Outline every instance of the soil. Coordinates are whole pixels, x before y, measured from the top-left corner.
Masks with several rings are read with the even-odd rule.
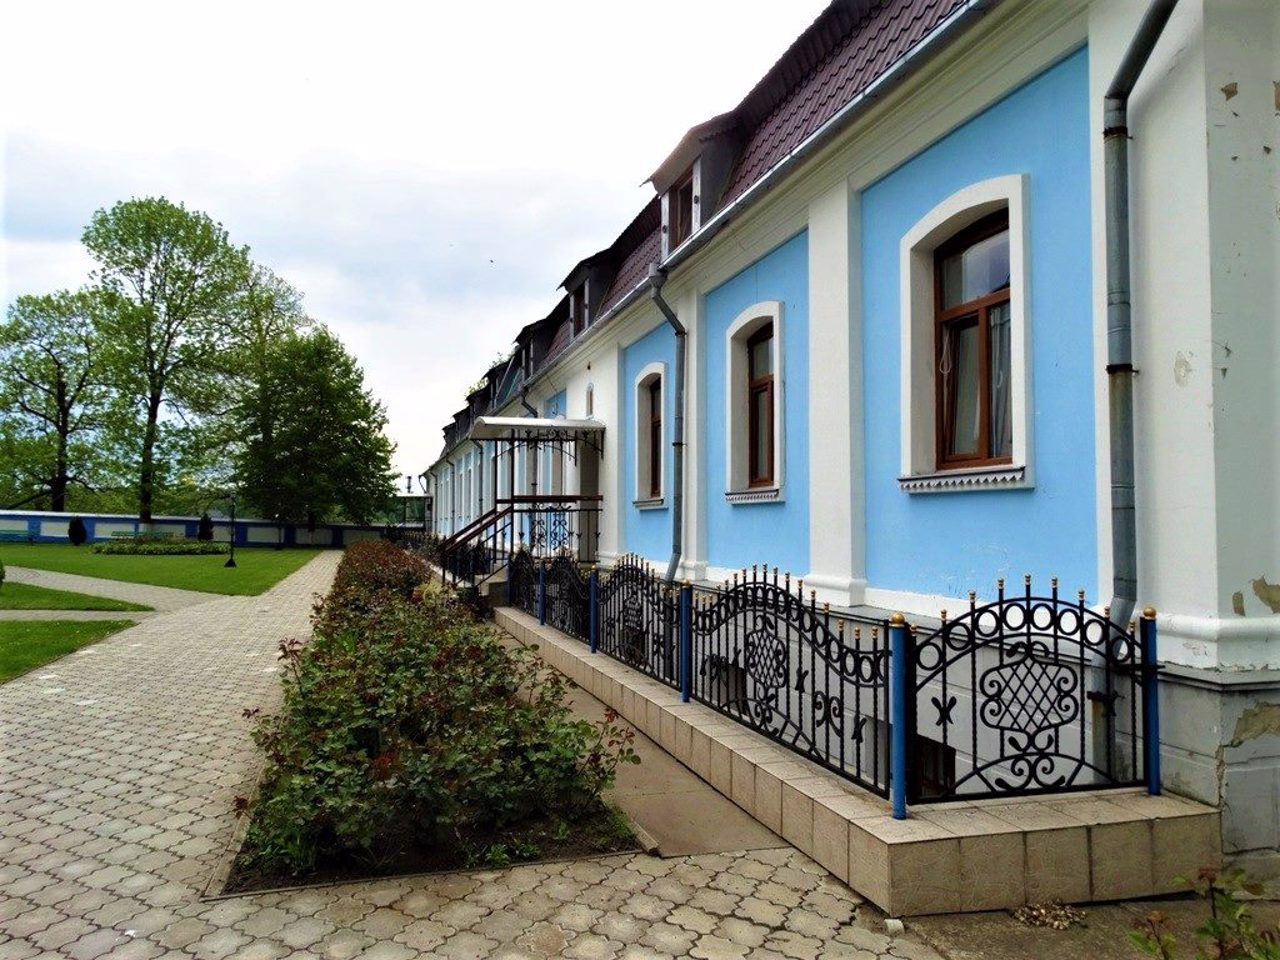
[[[296,886],[321,885],[405,875],[475,869],[495,869],[521,864],[582,858],[620,852],[638,852],[641,848],[625,816],[601,803],[598,810],[573,823],[559,823],[546,819],[527,823],[516,828],[452,842],[425,842],[410,835],[386,839],[386,854],[373,861],[351,856],[320,862],[313,871],[301,875],[269,864],[252,862],[243,846],[236,856],[222,894],[233,894]]]

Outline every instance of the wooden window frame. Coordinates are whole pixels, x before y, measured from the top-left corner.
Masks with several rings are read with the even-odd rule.
[[[648,414],[649,447],[648,452],[648,495],[650,499],[660,499],[662,494],[662,377],[654,375],[644,386],[646,399],[649,407]]]
[[[939,469],[972,468],[1012,464],[1012,456],[992,456],[991,451],[990,424],[992,393],[990,370],[990,308],[1011,302],[1012,285],[944,310],[942,263],[946,258],[1000,233],[1010,231],[1008,210],[1004,209],[981,219],[953,236],[934,251],[934,371],[936,463]],[[977,455],[957,456],[948,453],[954,423],[948,423],[947,402],[943,378],[938,372],[949,329],[972,316],[978,329],[979,374],[979,434]]]
[[[673,251],[692,235],[694,214],[693,179],[693,172],[691,168],[670,190],[668,203],[669,251]],[[686,189],[690,192],[686,218],[680,216],[682,210],[681,195]]]
[[[773,372],[759,376],[755,375],[754,348],[762,342],[768,342],[772,368],[774,325],[770,320],[749,336],[745,343],[747,354],[747,479],[749,488],[771,487],[775,485],[775,475],[776,411],[774,390],[775,376]],[[768,458],[766,466],[758,463],[759,432],[762,427],[768,431]],[[768,414],[764,425],[756,415],[756,397],[763,392],[768,396]]]

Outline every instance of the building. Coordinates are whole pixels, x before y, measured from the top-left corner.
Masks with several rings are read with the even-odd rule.
[[[1056,578],[1120,622],[1145,605],[1159,610],[1164,787],[1223,808],[1223,850],[1261,873],[1280,866],[1280,386],[1280,160],[1280,7],[1266,0],[1053,0],[835,0],[732,111],[693,127],[651,174],[655,196],[609,247],[572,266],[554,311],[519,330],[509,362],[495,365],[445,430],[444,452],[428,472],[438,534],[477,541],[498,536],[491,520],[514,495],[562,498],[500,533],[508,541],[573,546],[579,559],[609,565],[632,553],[693,582],[720,582],[755,562],[788,570],[833,606],[929,618],[994,594],[997,578]],[[1159,39],[1132,76],[1126,135],[1108,95],[1144,21]]]

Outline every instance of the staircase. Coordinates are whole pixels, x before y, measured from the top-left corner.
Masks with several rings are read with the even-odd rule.
[[[559,495],[526,495],[499,499],[493,508],[442,542],[440,552],[442,583],[476,588],[485,597],[499,584],[505,584],[508,564],[515,554],[523,549],[539,560],[568,553],[582,563],[594,563],[596,559],[602,501],[601,496]]]

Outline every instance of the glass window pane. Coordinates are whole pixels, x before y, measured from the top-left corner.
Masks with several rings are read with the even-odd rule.
[[[772,392],[766,388],[755,392],[752,398],[752,433],[754,440],[752,471],[752,481],[769,477],[773,438],[772,433]]]
[[[1011,394],[1010,304],[1006,302],[989,308],[989,329],[991,392],[990,434],[991,440],[991,456],[996,457],[1010,457],[1012,453]]]
[[[946,378],[950,432],[950,443],[947,450],[948,455],[955,457],[970,457],[979,454],[980,421],[979,380],[979,332],[975,317],[962,323],[951,323],[947,329],[943,362],[943,374]]]
[[[749,375],[752,380],[772,373],[772,334],[754,342],[750,349],[750,370]]]
[[[943,259],[941,264],[943,309],[948,309],[1008,287],[1010,283],[1009,252],[1009,234],[1006,228],[999,233],[977,242],[965,249]]]

